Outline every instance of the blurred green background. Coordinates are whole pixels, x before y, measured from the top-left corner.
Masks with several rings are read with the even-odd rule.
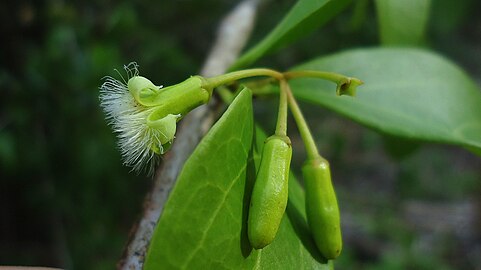
[[[120,257],[131,227],[141,213],[143,199],[152,182],[150,178],[129,173],[129,169],[122,166],[114,135],[109,128],[99,107],[98,88],[104,75],[116,75],[115,70],[132,61],[139,62],[141,73],[158,84],[170,85],[198,72],[211,46],[219,19],[238,2],[226,0],[139,1],[135,2],[95,1],[71,2],[53,0],[49,1],[4,1],[0,3],[1,64],[0,77],[0,265],[38,265],[64,267],[70,269],[111,269]],[[382,136],[323,109],[302,103],[324,155],[331,161],[343,219],[345,246],[344,253],[337,264],[337,269],[478,269],[481,264],[481,220],[480,216],[481,159],[463,149],[447,146],[421,144]],[[481,19],[477,11],[481,10],[481,2],[474,0],[433,0],[425,46],[445,55],[463,67],[477,82],[481,83]],[[354,47],[377,46],[379,41],[374,3],[367,0],[358,0],[327,26],[293,46],[263,60],[258,65],[284,69],[316,56]],[[254,43],[275,26],[295,1],[263,1],[260,8],[257,25],[250,43]],[[274,127],[275,101],[260,99],[256,103],[256,117],[268,130]],[[298,168],[303,158],[300,141],[293,136],[294,144],[298,143],[293,167]]]

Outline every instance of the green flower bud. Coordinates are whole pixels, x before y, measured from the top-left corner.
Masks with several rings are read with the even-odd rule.
[[[334,259],[339,256],[342,248],[342,240],[340,224],[340,215],[335,192],[332,185],[329,164],[325,159],[320,157],[312,160],[309,160],[303,165],[302,170],[305,185],[306,199],[306,211],[308,222],[316,244],[322,255],[327,259]]]
[[[169,114],[161,119],[155,120],[151,120],[149,115],[147,119],[147,124],[152,130],[152,132],[156,132],[154,142],[151,146],[151,148],[155,153],[159,154],[163,154],[166,150],[163,146],[170,143],[174,140],[176,131],[176,126],[177,120],[182,116],[179,114],[175,115]]]
[[[343,95],[354,96],[356,95],[356,91],[358,86],[363,84],[363,81],[359,80],[360,79],[354,78],[348,77],[348,78],[337,84],[336,93],[338,96]]]
[[[252,246],[256,249],[261,249],[268,245],[274,240],[287,205],[288,195],[288,183],[290,163],[292,155],[292,149],[290,139],[286,136],[273,135],[266,140],[262,153],[260,165],[254,185],[250,203],[248,222],[248,237]]]
[[[148,99],[154,96],[156,96],[162,87],[160,86],[156,86],[148,79],[144,77],[140,76],[134,76],[128,80],[127,87],[136,100],[140,103],[139,101],[141,100]],[[141,103],[141,104],[145,106],[146,105]]]

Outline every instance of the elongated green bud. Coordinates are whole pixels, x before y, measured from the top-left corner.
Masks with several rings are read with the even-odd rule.
[[[248,235],[251,245],[256,249],[261,249],[268,245],[274,240],[287,205],[288,195],[288,185],[289,171],[292,154],[291,142],[287,136],[273,135],[266,140],[262,153],[260,165],[254,186],[250,203],[248,223]]]
[[[329,163],[321,157],[309,160],[303,165],[302,170],[305,185],[306,195],[306,210],[308,222],[316,244],[322,255],[327,259],[334,259],[338,257],[342,249],[342,241],[340,223],[340,215],[335,192],[332,185]]]

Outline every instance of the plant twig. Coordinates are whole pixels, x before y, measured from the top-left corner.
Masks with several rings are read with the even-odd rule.
[[[145,256],[156,224],[160,216],[168,196],[183,165],[203,136],[212,125],[216,116],[214,109],[218,103],[213,100],[208,105],[200,107],[190,113],[181,121],[175,142],[170,150],[163,158],[162,163],[156,171],[152,188],[145,200],[143,213],[140,219],[132,229],[131,236],[117,267],[119,269],[142,269]],[[219,75],[225,72],[237,57],[249,37],[254,23],[258,0],[244,0],[231,11],[223,20],[220,25],[217,38],[208,57],[205,62],[200,74],[207,77]]]

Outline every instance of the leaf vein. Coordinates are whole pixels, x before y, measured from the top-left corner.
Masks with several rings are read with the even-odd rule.
[[[247,164],[247,162],[239,171],[237,175],[231,182],[231,183],[226,191],[223,191],[224,195],[222,201],[216,209],[211,213],[213,213],[207,225],[205,230],[203,230],[201,239],[195,249],[194,249],[186,260],[186,262],[183,266],[182,268],[185,269],[189,264],[192,260],[197,252],[200,250],[204,243],[206,239],[206,237],[219,212],[222,208],[222,206],[231,190],[244,171],[246,170]]]

